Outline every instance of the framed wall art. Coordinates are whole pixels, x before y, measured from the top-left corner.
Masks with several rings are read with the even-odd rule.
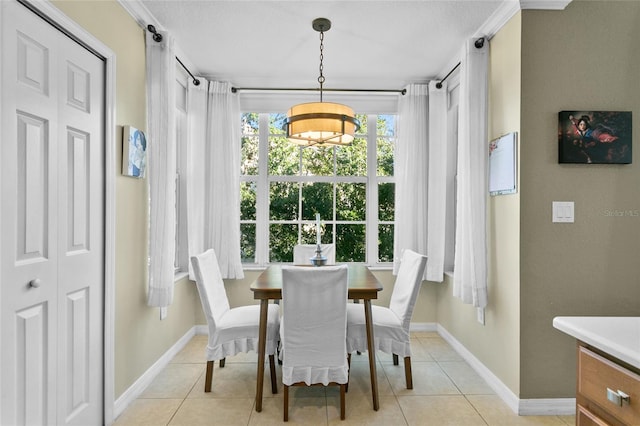
[[[559,116],[558,130],[559,156],[559,163],[610,164],[632,164],[632,113],[628,111],[560,111]]]
[[[142,178],[145,176],[147,143],[145,134],[140,130],[134,127],[127,125],[123,126],[123,158],[122,173],[123,175],[137,178]]]

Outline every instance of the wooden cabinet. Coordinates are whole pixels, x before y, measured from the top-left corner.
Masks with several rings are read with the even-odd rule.
[[[640,425],[640,374],[639,370],[579,341],[578,350],[577,395],[576,421],[578,426],[595,425],[612,425],[616,426],[631,425]]]

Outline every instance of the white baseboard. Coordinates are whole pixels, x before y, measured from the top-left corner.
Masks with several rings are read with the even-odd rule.
[[[195,327],[194,325],[195,335],[208,335],[208,326],[206,325],[196,325]]]
[[[194,326],[184,335],[166,352],[114,402],[114,419],[124,412],[131,403],[136,400],[173,358],[176,354],[182,350],[195,334],[203,334],[199,332],[200,326]],[[204,335],[207,333],[205,325],[205,331]]]
[[[437,331],[468,364],[475,370],[514,413],[525,416],[540,415],[570,415],[575,414],[575,398],[521,399],[514,393],[494,374],[441,325],[437,323]]]
[[[519,415],[525,416],[532,415],[572,415],[576,414],[576,398],[540,398],[538,399],[520,399],[519,408]]]
[[[437,332],[437,323],[416,323],[412,322],[411,324],[410,322],[410,332],[417,332],[421,331],[432,332]]]

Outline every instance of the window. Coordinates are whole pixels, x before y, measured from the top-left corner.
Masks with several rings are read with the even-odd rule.
[[[444,272],[453,272],[454,268],[455,244],[456,212],[456,195],[457,161],[458,127],[459,93],[459,78],[456,74],[452,79],[448,88],[449,92],[449,106],[447,114],[447,142],[448,146],[447,155],[447,194],[446,209],[447,213],[445,225],[445,245]]]
[[[188,136],[187,118],[187,109],[188,77],[182,68],[178,66],[175,90],[176,90],[176,124],[175,128],[176,136],[176,235],[175,255],[174,264],[176,274],[182,272],[188,272],[188,267],[187,219],[186,186],[185,172],[187,165],[186,144]]]
[[[301,148],[286,139],[282,126],[285,116],[281,113],[243,113],[242,119],[241,192],[241,246],[243,263],[261,265],[276,262],[291,262],[293,258],[293,246],[298,243],[311,244],[316,243],[315,224],[316,214],[320,214],[322,225],[322,242],[336,244],[336,262],[359,262],[374,265],[387,264],[393,260],[394,186],[393,159],[395,139],[395,115],[357,115],[362,125],[352,145],[347,147]]]

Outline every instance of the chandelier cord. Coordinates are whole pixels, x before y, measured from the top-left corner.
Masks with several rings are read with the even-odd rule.
[[[325,78],[323,74],[323,57],[324,43],[323,45],[324,37],[324,31],[320,31],[320,54],[319,59],[320,57],[319,74],[318,80],[320,87],[320,102],[323,102],[323,83],[325,82]]]

